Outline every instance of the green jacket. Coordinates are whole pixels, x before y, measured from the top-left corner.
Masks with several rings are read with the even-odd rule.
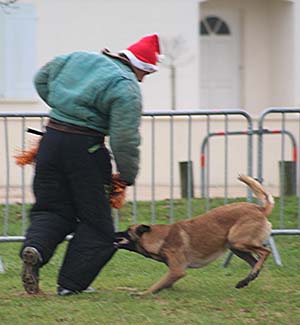
[[[121,179],[132,185],[138,172],[140,136],[139,128],[142,111],[142,100],[140,88],[136,77],[131,68],[119,60],[101,53],[91,52],[75,52],[56,57],[39,70],[34,79],[36,89],[41,98],[51,107],[50,116],[58,120],[100,131],[104,134],[109,136],[110,145]]]

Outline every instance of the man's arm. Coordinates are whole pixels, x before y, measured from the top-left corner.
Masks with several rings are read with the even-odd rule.
[[[116,163],[118,171],[120,174],[120,179],[126,182],[131,186],[134,182],[138,172],[140,158],[139,147],[141,139],[139,129],[142,110],[142,106],[141,95],[139,87],[131,81],[125,79],[120,81],[119,81],[112,91],[114,92],[115,96],[111,103],[109,132],[110,138],[110,144]]]

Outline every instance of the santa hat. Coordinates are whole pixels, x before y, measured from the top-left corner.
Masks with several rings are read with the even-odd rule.
[[[156,65],[158,61],[158,56],[160,53],[159,39],[157,34],[152,34],[154,35],[149,35],[142,38],[137,42],[131,45],[126,49],[119,52],[125,54],[133,66],[141,70],[151,73],[157,71],[158,67]]]

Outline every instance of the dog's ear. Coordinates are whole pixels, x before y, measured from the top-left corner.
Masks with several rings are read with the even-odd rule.
[[[136,230],[136,235],[140,237],[143,233],[148,232],[152,231],[151,230],[151,227],[147,225],[142,224],[142,225],[139,226]]]

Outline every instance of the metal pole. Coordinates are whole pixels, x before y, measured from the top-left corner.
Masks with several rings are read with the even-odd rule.
[[[208,140],[207,144],[206,157],[206,186],[205,190],[206,204],[206,210],[207,212],[210,208],[210,201],[209,196],[210,198],[209,191],[209,178],[210,154],[210,145]],[[210,132],[210,116],[207,116],[207,134],[211,133]]]
[[[1,257],[0,255],[0,273],[4,273],[5,271],[4,272],[4,268]]]
[[[10,183],[10,168],[9,159],[10,155],[9,151],[8,134],[7,118],[5,116],[4,121],[4,130],[5,142],[6,162],[6,192],[5,205],[4,224],[4,236],[7,236],[8,234],[8,229],[9,209],[9,203]]]
[[[26,203],[25,194],[26,196],[25,189],[25,170],[24,166],[22,166],[21,173],[22,194],[22,233],[24,236],[26,229],[26,222],[27,224],[26,215]],[[25,145],[25,119],[23,116],[22,121],[22,140],[21,138],[22,144],[22,148],[24,151]]]
[[[224,156],[224,161],[225,159],[224,166],[225,170],[224,175],[224,204],[227,204],[228,202],[228,117],[226,114],[225,119],[225,142],[224,151],[225,149]]]
[[[133,223],[136,224],[137,222],[137,185],[135,184],[133,188]]]
[[[192,204],[191,200],[192,194],[192,188],[191,190],[192,181],[191,177],[192,171],[191,151],[192,132],[192,128],[191,124],[192,118],[193,117],[189,116],[188,125],[188,154],[187,177],[187,186],[188,208],[187,212],[188,214],[188,218],[191,218],[192,214]]]
[[[284,192],[285,184],[284,169],[283,163],[285,160],[285,143],[283,133],[281,135],[281,160],[282,162],[280,170],[280,174],[282,185],[281,183],[280,192],[280,228],[282,229],[284,226]],[[285,115],[286,114],[282,113],[282,118],[281,129],[284,130],[285,130]]]
[[[171,116],[170,123],[170,212],[169,221],[171,224],[174,223],[174,118],[175,117]]]
[[[295,157],[295,158],[297,161],[297,185],[298,183],[297,190],[297,212],[298,228],[300,228],[300,186],[299,188],[300,180],[300,162],[299,164],[300,158],[300,150],[297,150],[297,154]],[[298,127],[299,132],[298,137],[298,142],[300,145],[300,113],[298,116],[298,122],[299,120]]]
[[[114,217],[114,227],[117,232],[119,229],[119,217],[118,210],[116,209],[112,209]]]
[[[152,174],[151,183],[151,223],[154,224],[156,220],[155,209],[155,118],[156,117],[152,116],[151,125],[151,140],[152,162],[152,167],[151,176]]]

